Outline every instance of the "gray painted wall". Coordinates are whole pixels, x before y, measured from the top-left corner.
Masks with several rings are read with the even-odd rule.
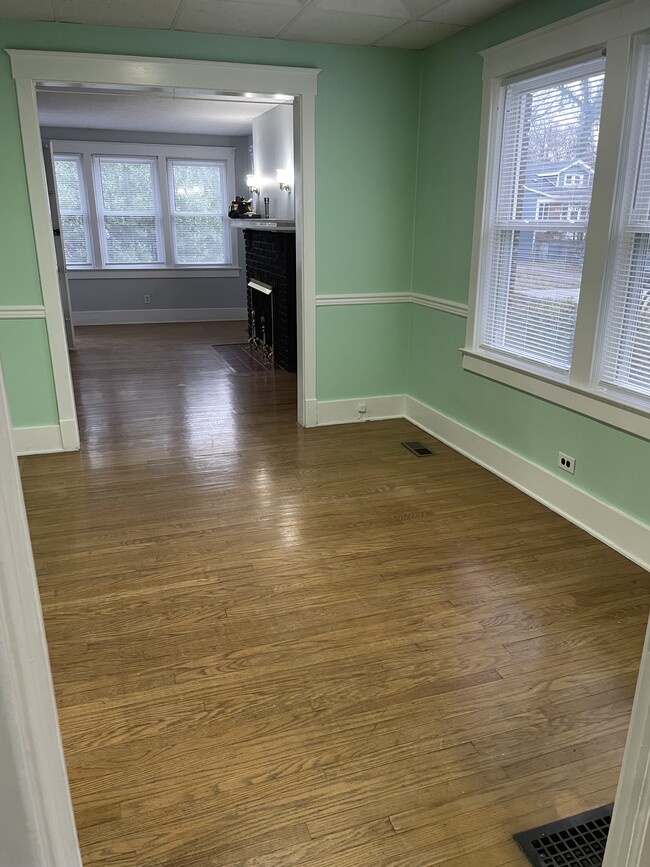
[[[265,181],[261,186],[261,201],[266,197],[270,198],[269,213],[271,218],[294,219],[294,192],[280,191],[276,178],[277,168],[289,170],[293,174],[294,160],[293,105],[279,105],[252,120],[252,139],[255,173],[261,176]]]
[[[153,310],[176,310],[219,308],[246,308],[245,257],[243,231],[236,231],[241,274],[235,278],[220,277],[216,271],[214,277],[157,277],[97,279],[92,277],[69,280],[73,314],[82,311],[94,312],[120,310],[146,311]],[[67,140],[133,142],[172,145],[235,147],[236,193],[247,198],[250,194],[245,181],[249,168],[249,153],[250,137],[187,135],[172,133],[153,133],[42,127],[41,132],[43,140]],[[151,295],[151,303],[145,306],[144,294]]]

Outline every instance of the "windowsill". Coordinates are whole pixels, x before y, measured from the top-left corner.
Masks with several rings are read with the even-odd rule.
[[[516,368],[501,360],[471,349],[463,348],[463,369],[564,407],[650,441],[650,418],[645,410],[621,403],[608,394],[587,390],[568,383],[545,377],[537,373]]]
[[[97,269],[87,268],[71,268],[65,269],[69,280],[97,279],[131,279],[156,278],[161,279],[170,278],[174,279],[201,278],[214,278],[218,279],[231,278],[239,278],[241,271],[240,267],[230,265],[224,266],[185,268],[148,267],[134,268]]]

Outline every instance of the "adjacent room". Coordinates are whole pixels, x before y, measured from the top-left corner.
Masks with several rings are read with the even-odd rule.
[[[107,413],[122,433],[130,405],[153,400],[158,409],[160,435],[171,421],[162,407],[173,404],[181,389],[192,394],[190,413],[230,411],[233,399],[233,374],[263,373],[254,383],[260,391],[280,390],[291,404],[296,392],[295,220],[292,195],[294,135],[292,98],[249,93],[240,97],[195,89],[99,86],[42,82],[38,86],[38,110],[55,243],[59,286],[78,404],[97,428],[98,413]],[[151,369],[168,378],[152,389]]]
[[[526,867],[642,867],[650,853],[647,834],[648,752],[650,505],[650,7],[640,0],[130,0],[129,4],[89,0],[0,0],[0,107],[3,119],[0,310],[0,470],[0,706],[1,832],[14,867]],[[590,813],[559,830],[553,823]]]

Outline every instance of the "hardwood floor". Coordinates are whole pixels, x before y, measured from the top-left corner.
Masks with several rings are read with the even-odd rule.
[[[295,423],[295,378],[283,372],[235,373],[210,344],[237,338],[237,325],[80,328],[74,366],[83,444],[81,453],[30,457],[21,464],[76,817],[85,867],[285,867],[298,864],[316,867],[502,867],[527,863],[510,838],[513,832],[609,802],[615,791],[650,601],[647,574],[566,521],[402,420],[305,430]],[[399,444],[414,437],[434,445],[436,456],[416,459]]]

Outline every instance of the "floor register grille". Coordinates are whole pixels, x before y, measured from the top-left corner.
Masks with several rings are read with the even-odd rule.
[[[602,867],[609,828],[611,823],[613,804],[513,835],[515,840],[534,867]]]

